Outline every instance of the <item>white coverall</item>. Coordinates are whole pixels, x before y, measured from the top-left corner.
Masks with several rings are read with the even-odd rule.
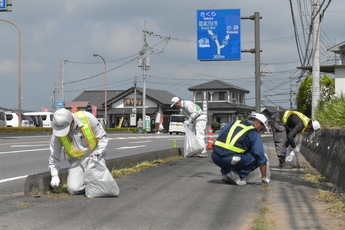
[[[108,143],[108,139],[107,134],[100,123],[98,121],[91,113],[85,111],[85,116],[86,115],[95,136],[99,140],[96,146],[92,151],[88,151],[89,148],[85,138],[80,127],[84,124],[76,115],[72,114],[74,119],[74,126],[72,130],[68,134],[69,137],[76,151],[87,151],[82,157],[69,157],[68,161],[70,164],[68,171],[67,185],[69,193],[73,194],[77,194],[83,192],[85,186],[84,183],[84,162],[85,156],[88,156],[92,154],[100,154],[101,161],[105,163],[106,155],[106,151]],[[49,167],[51,171],[51,176],[58,176],[60,168],[60,157],[63,147],[59,139],[53,134],[51,138],[50,144],[50,148]]]
[[[205,132],[207,120],[207,117],[201,108],[199,111],[198,109],[194,102],[187,100],[181,100],[181,106],[182,112],[186,117],[188,121],[188,122],[193,124],[192,130],[196,135],[198,143],[204,147],[203,151],[200,153],[204,154],[207,153],[205,141]]]

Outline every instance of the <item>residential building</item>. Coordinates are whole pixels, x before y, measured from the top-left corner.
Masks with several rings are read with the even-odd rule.
[[[195,86],[191,87],[187,89],[193,93],[193,101],[206,111],[208,118],[208,125],[215,120],[223,125],[229,122],[238,119],[247,118],[256,109],[252,106],[245,105],[246,95],[250,91],[219,80],[215,80]],[[107,96],[108,100],[107,102],[108,128],[121,127],[136,127],[137,119],[142,118],[143,110],[143,89],[132,87],[126,90],[107,90]],[[145,114],[150,117],[146,122],[146,127],[149,127],[150,131],[157,131],[159,123],[163,123],[164,132],[168,132],[170,117],[173,114],[179,114],[180,110],[171,107],[171,100],[175,95],[167,91],[147,88],[146,93]],[[95,113],[97,118],[104,118],[104,91],[100,90],[98,91],[85,91],[82,93],[71,102],[67,102],[65,107],[71,109],[80,106],[80,110],[92,111],[92,107],[96,107],[97,111]]]
[[[246,96],[250,91],[236,86],[223,81],[217,80],[212,81],[208,82],[188,88],[193,94],[193,100],[207,112],[209,125],[213,121],[218,121],[221,125],[221,127],[231,121],[239,119],[247,118],[256,109],[252,106],[245,105],[246,100]]]

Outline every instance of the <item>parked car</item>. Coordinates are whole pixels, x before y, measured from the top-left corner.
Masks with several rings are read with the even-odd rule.
[[[7,125],[7,127],[18,127],[19,119],[19,114],[17,113],[9,112],[5,112],[6,121]],[[22,113],[21,116],[22,123],[22,127],[30,127],[30,123],[27,117],[27,116]]]
[[[172,116],[171,114],[169,126],[169,130],[170,136],[172,133],[181,134],[179,133],[184,134],[185,132],[185,128],[183,123],[185,120],[185,116],[183,115],[177,114],[173,114]]]
[[[25,115],[30,116],[40,116],[42,120],[43,124],[43,127],[52,127],[53,112],[26,112]]]

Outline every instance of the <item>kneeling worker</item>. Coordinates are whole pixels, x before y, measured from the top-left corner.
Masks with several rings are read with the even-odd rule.
[[[221,131],[213,145],[213,152],[211,157],[214,163],[221,168],[222,181],[226,183],[231,183],[239,185],[246,185],[246,181],[242,180],[252,171],[259,167],[262,177],[262,182],[267,184],[271,181],[266,177],[267,167],[266,163],[268,160],[264,152],[263,146],[259,132],[264,129],[268,130],[265,124],[267,118],[262,114],[256,113],[247,120],[243,121],[239,120],[228,123]]]
[[[49,165],[52,177],[50,185],[54,188],[59,186],[60,182],[59,176],[60,162],[60,156],[62,151],[62,147],[64,147],[66,153],[69,157],[68,160],[70,164],[68,171],[67,186],[69,193],[74,194],[84,193],[85,183],[84,184],[85,166],[83,164],[85,156],[96,156],[101,162],[105,163],[108,140],[107,134],[100,123],[98,121],[91,113],[84,111],[80,111],[73,113],[66,109],[62,108],[53,113],[53,134],[50,143],[50,150]]]

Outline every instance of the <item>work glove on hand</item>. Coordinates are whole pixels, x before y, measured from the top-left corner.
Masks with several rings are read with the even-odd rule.
[[[53,187],[54,188],[59,187],[60,181],[59,176],[55,175],[57,176],[52,176],[50,184],[52,188]]]
[[[102,157],[102,154],[98,152],[94,152],[90,154],[90,157],[94,157],[99,158],[101,155]]]
[[[298,147],[297,147],[293,149],[294,154],[295,153],[299,153],[300,151]]]
[[[191,121],[190,123],[187,119],[185,122],[184,120],[184,124],[186,127],[191,125]]]
[[[262,178],[262,183],[265,184],[269,184],[270,182],[270,180],[266,177],[267,178]]]

